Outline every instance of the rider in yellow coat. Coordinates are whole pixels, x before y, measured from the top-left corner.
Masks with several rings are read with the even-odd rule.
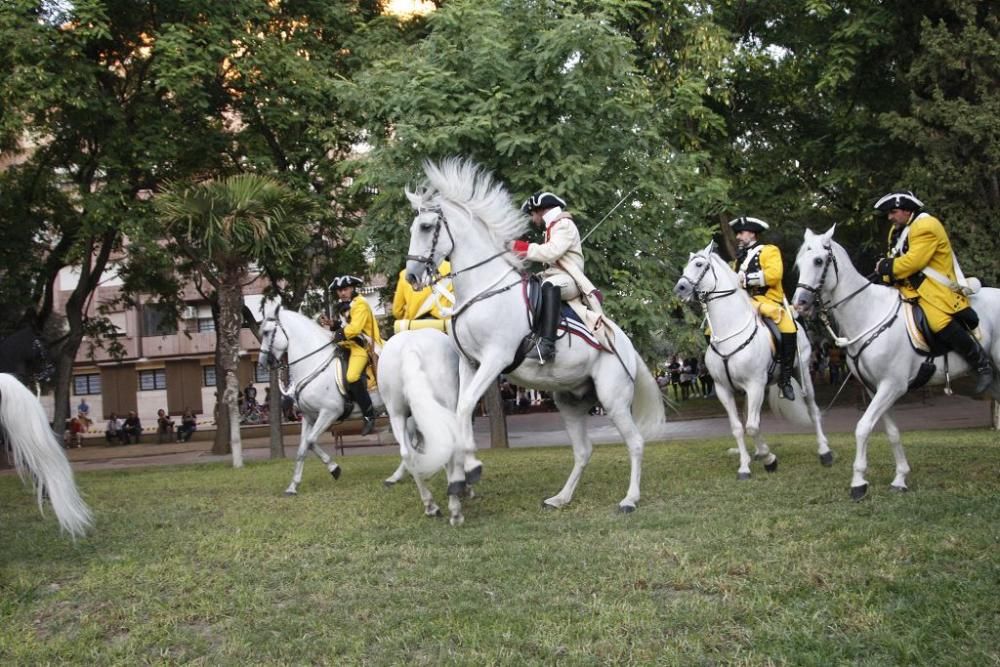
[[[419,291],[415,291],[406,277],[406,268],[399,273],[392,306],[392,313],[395,320],[394,332],[424,328],[433,328],[445,332],[445,321],[448,317],[441,312],[441,300],[447,297],[434,295],[434,286],[429,286]],[[444,259],[437,268],[449,296],[454,292],[450,279],[444,278],[450,274],[450,263]],[[453,304],[453,296],[450,305]]]
[[[783,265],[780,249],[776,245],[762,243],[757,237],[770,227],[765,221],[752,217],[742,216],[729,222],[737,237],[738,251],[735,263],[741,286],[747,290],[758,312],[776,322],[781,333],[780,358],[781,365],[778,383],[782,398],[794,400],[794,391],[790,381],[797,351],[796,324],[786,305],[782,283]]]
[[[911,191],[888,193],[875,204],[876,210],[885,212],[892,225],[889,235],[887,256],[877,263],[876,272],[882,282],[897,287],[905,299],[917,299],[935,336],[966,360],[977,375],[976,394],[984,392],[992,384],[992,372],[989,357],[970,332],[978,326],[979,319],[957,281],[957,264],[949,238],[940,220],[922,210],[924,205]]]
[[[356,289],[362,285],[361,279],[354,276],[344,275],[335,279],[331,285],[336,291],[339,302],[338,307],[342,312],[346,311],[346,321],[335,330],[334,339],[340,346],[350,352],[346,377],[350,394],[361,410],[364,421],[361,434],[368,435],[374,429],[375,415],[368,389],[368,377],[374,378],[374,369],[369,367],[369,352],[380,350],[383,343],[376,319],[370,305],[364,297],[356,293]],[[368,376],[364,375],[368,367]]]

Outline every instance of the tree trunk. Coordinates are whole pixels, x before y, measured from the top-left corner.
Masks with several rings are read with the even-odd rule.
[[[240,332],[242,321],[242,297],[238,273],[234,275],[227,274],[218,289],[219,313],[219,329],[217,333],[217,350],[220,360],[224,367],[224,388],[221,395],[219,414],[226,412],[228,416],[228,428],[229,445],[232,451],[233,467],[240,468],[243,464],[238,397],[239,391],[238,365],[239,361]],[[219,436],[217,431],[217,444]]]
[[[280,369],[276,367],[271,367],[269,383],[270,391],[269,412],[270,426],[270,459],[285,458],[282,429],[282,398],[279,386]]]
[[[491,384],[484,396],[484,405],[487,411],[490,425],[491,441],[491,448],[509,448],[508,432],[502,398],[498,381]]]

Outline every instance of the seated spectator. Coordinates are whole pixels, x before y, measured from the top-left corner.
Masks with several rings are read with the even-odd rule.
[[[194,414],[189,408],[184,410],[181,420],[181,424],[177,429],[177,438],[178,442],[187,442],[191,440],[191,438],[197,427],[197,422]]]
[[[174,439],[174,431],[175,423],[163,409],[159,409],[157,415],[157,426],[158,442],[171,441]]]
[[[123,425],[123,420],[120,419],[115,412],[110,413],[105,432],[106,440],[109,444],[122,443],[123,441],[123,435],[122,431]]]
[[[67,448],[77,447],[78,448],[82,446],[82,434],[85,428],[83,421],[78,417],[74,417],[68,421],[66,444]]]
[[[123,435],[122,439],[125,444],[133,443],[139,444],[142,429],[140,420],[135,411],[130,411],[124,422],[122,430]]]

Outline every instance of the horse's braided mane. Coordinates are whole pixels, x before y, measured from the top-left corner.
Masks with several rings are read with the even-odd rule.
[[[437,164],[428,161],[423,164],[427,179],[426,187],[416,193],[426,205],[431,206],[435,196],[463,209],[484,226],[497,248],[504,248],[509,241],[519,238],[526,232],[528,225],[527,220],[514,205],[508,192],[492,174],[470,160],[452,156]]]

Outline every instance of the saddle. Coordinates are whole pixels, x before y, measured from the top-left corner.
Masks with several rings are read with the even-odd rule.
[[[766,327],[768,331],[771,351],[771,362],[768,367],[767,376],[767,382],[769,385],[775,382],[775,372],[780,362],[780,349],[781,333],[777,323],[769,317],[763,317],[758,314],[760,320]],[[792,372],[800,365],[796,354],[796,362]]]
[[[924,311],[917,302],[904,300],[903,309],[906,328],[911,346],[916,353],[922,356],[931,357],[941,356],[947,354],[949,348],[936,338],[931,330]]]
[[[606,326],[606,317],[598,314],[586,308],[581,299],[577,298],[562,303],[559,327],[561,338],[567,335],[576,336],[585,343],[598,350],[609,351],[613,350],[613,334],[611,328]],[[508,373],[517,368],[536,345],[540,334],[541,308],[541,278],[532,274],[522,274],[522,295],[526,306],[531,333],[523,339],[516,353],[513,361],[502,373]]]

